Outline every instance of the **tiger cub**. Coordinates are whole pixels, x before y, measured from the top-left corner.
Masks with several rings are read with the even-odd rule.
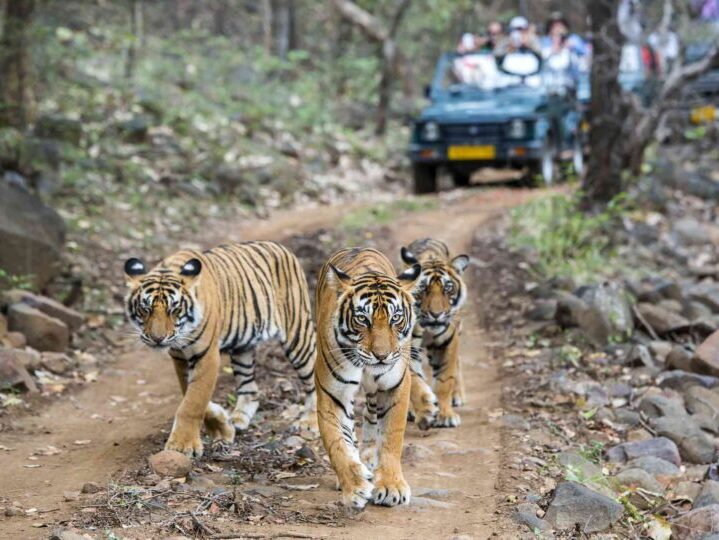
[[[464,394],[459,357],[459,342],[461,327],[460,309],[466,300],[466,287],[461,277],[469,263],[468,255],[459,255],[451,259],[447,245],[437,240],[426,238],[412,242],[408,247],[401,248],[401,257],[405,263],[413,265],[419,263],[422,269],[415,295],[415,305],[418,316],[418,322],[413,331],[413,349],[418,350],[425,345],[433,375],[434,394],[425,381],[420,355],[412,354],[412,405],[420,428],[425,429],[431,425],[438,427],[455,427],[460,425],[460,416],[452,407],[463,405]],[[438,403],[438,411],[434,403]]]
[[[204,452],[200,432],[202,421],[211,438],[231,442],[237,429],[246,429],[258,407],[258,387],[254,378],[255,364],[251,349],[259,343],[276,337],[300,379],[305,393],[305,410],[300,422],[310,427],[316,422],[316,400],[314,384],[315,329],[311,315],[307,283],[299,262],[285,247],[272,242],[248,242],[222,245],[204,252],[184,250],[169,256],[149,271],[144,262],[136,258],[128,259],[124,266],[129,291],[126,298],[127,317],[136,328],[142,342],[153,348],[167,350],[172,358],[183,396],[165,448],[198,457]],[[236,383],[237,403],[229,416],[221,406],[211,401],[219,370],[221,353],[229,354]]]
[[[387,258],[376,250],[355,248],[337,251],[321,269],[316,294],[318,341],[315,381],[317,386],[318,422],[323,443],[337,476],[344,505],[362,509],[368,500],[380,505],[392,506],[410,502],[410,488],[404,478],[400,462],[408,409],[411,381],[409,362],[412,331],[415,321],[411,292],[420,273],[420,265],[415,265],[395,278],[395,270]],[[362,431],[362,450],[360,454],[354,429],[354,398],[361,384],[367,400]]]

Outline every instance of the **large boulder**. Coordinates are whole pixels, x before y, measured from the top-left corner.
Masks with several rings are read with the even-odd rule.
[[[61,303],[48,297],[37,295],[25,290],[17,289],[13,289],[2,294],[0,298],[0,305],[6,309],[15,304],[22,303],[35,308],[50,316],[58,319],[62,321],[73,331],[77,330],[84,322],[85,318],[82,314],[72,309],[65,306]]]
[[[604,530],[620,519],[623,514],[623,506],[611,498],[591,490],[583,485],[573,482],[563,482],[556,489],[545,515],[545,520],[560,530],[574,529],[578,526],[581,533],[590,533]]]
[[[682,515],[673,521],[671,528],[672,532],[672,538],[678,540],[694,540],[707,539],[713,533],[719,533],[719,504],[704,506]]]
[[[27,192],[0,182],[0,268],[12,275],[30,275],[35,286],[41,289],[58,271],[60,266],[61,252],[65,239],[65,224],[57,212],[43,204],[38,198]]]
[[[626,463],[627,461],[646,456],[653,456],[667,461],[673,464],[677,467],[681,465],[681,458],[676,444],[671,440],[665,437],[657,437],[650,439],[639,441],[622,443],[608,450],[607,455],[608,460],[612,462]]]
[[[8,312],[8,322],[10,330],[20,332],[25,335],[28,344],[36,350],[62,352],[66,350],[69,344],[70,333],[68,327],[60,320],[45,314],[41,311],[23,303],[11,306]]]
[[[704,464],[712,463],[716,455],[716,448],[711,437],[700,428],[691,418],[685,416],[683,417],[664,417],[653,420],[653,426],[659,435],[668,438],[674,442],[679,449],[680,455],[686,460],[693,463]]]
[[[642,302],[637,305],[637,310],[646,323],[654,329],[660,335],[668,333],[682,328],[686,328],[689,324],[688,320],[679,314],[660,305],[656,305]]]

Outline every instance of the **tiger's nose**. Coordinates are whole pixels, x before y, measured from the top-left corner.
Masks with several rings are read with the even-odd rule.
[[[389,355],[389,353],[387,352],[383,353],[379,353],[375,352],[374,355],[379,361],[384,361]]]
[[[431,316],[436,319],[439,319],[442,314],[441,312],[435,312],[430,310],[429,312],[430,316]]]
[[[165,340],[164,336],[150,336],[150,339],[155,343],[159,345],[160,344]]]

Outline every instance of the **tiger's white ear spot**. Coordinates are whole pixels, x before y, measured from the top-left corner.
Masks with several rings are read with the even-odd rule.
[[[328,264],[328,268],[326,276],[328,283],[337,285],[343,287],[348,287],[351,283],[351,278],[349,275],[332,264]]]
[[[127,276],[134,277],[148,273],[144,262],[137,258],[130,258],[125,261],[124,266],[124,271]]]
[[[414,288],[414,286],[421,273],[421,264],[415,264],[401,273],[397,277],[401,285],[405,288]]]
[[[202,264],[200,260],[196,258],[193,258],[186,262],[182,267],[180,273],[182,276],[193,277],[198,276],[202,268]]]
[[[463,254],[459,255],[452,259],[451,264],[456,271],[461,274],[465,271],[468,266],[470,262],[469,256]]]
[[[407,248],[403,246],[401,249],[401,257],[402,261],[408,264],[414,264],[418,263],[418,261],[415,255]]]

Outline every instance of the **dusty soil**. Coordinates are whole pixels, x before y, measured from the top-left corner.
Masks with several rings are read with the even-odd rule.
[[[505,496],[498,486],[499,469],[503,459],[500,424],[501,350],[488,334],[484,322],[494,316],[483,311],[483,288],[476,269],[466,277],[473,292],[465,309],[465,328],[462,340],[462,359],[468,402],[460,410],[463,425],[457,429],[421,431],[409,423],[405,446],[405,472],[416,500],[409,508],[370,508],[354,516],[338,510],[333,476],[316,441],[309,444],[320,455],[307,466],[293,469],[285,483],[319,484],[304,491],[289,490],[274,499],[282,506],[281,518],[256,520],[241,524],[221,517],[213,521],[213,511],[197,518],[210,528],[198,531],[204,534],[246,534],[272,537],[297,535],[340,538],[447,538],[458,535],[480,538],[493,534],[514,538],[512,526],[501,522],[497,510]],[[114,515],[105,522],[94,518],[109,498],[74,494],[87,482],[98,482],[103,488],[136,479],[148,456],[161,448],[180,396],[169,361],[133,344],[118,349],[117,358],[94,383],[37,411],[35,415],[22,417],[0,434],[3,473],[0,501],[17,504],[27,512],[25,516],[0,518],[0,538],[45,538],[56,524],[95,528],[86,531],[94,537],[109,528],[122,537],[147,538],[180,533],[183,529],[158,529],[158,525]],[[370,238],[396,260],[399,247],[418,237],[431,236],[446,240],[453,252],[470,252],[482,270],[482,279],[491,278],[491,264],[471,249],[475,234],[481,234],[482,226],[539,192],[501,188],[444,195],[436,209],[404,214]],[[222,239],[254,238],[279,240],[324,228],[331,229],[346,210],[332,207],[326,211],[291,212],[266,221],[216,224],[192,243],[209,246]],[[257,447],[272,429],[272,437],[281,437],[286,425],[269,423],[239,438],[242,451]],[[240,489],[278,483],[278,475],[244,475],[240,467]],[[197,465],[219,485],[228,479],[221,465]],[[276,418],[282,411],[263,406],[261,418]],[[260,379],[268,388],[273,388],[272,370],[263,372]],[[32,455],[50,445],[59,450],[48,455]]]

